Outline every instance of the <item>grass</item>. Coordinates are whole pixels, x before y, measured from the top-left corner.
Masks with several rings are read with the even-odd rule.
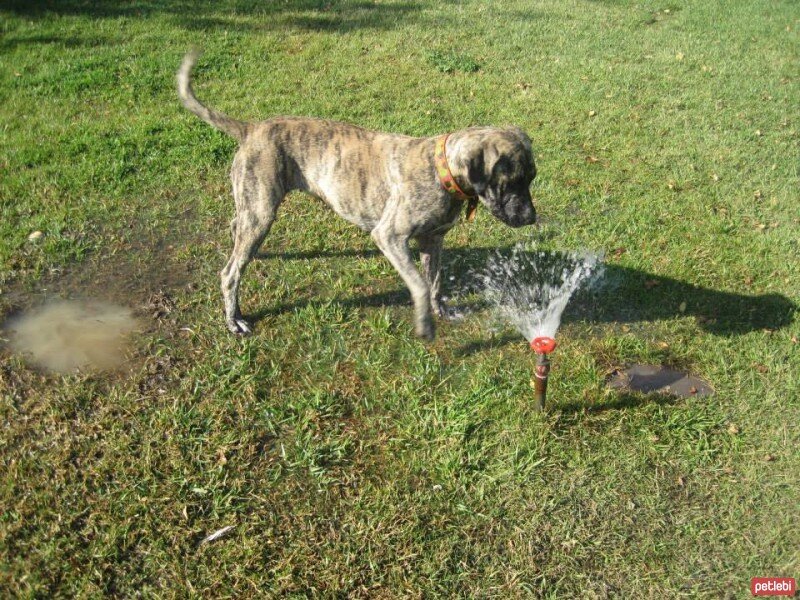
[[[145,310],[152,292],[167,293],[175,307],[159,319],[147,318],[127,371],[115,374],[46,374],[27,368],[19,356],[0,354],[0,589],[9,597],[81,596],[600,597],[745,597],[753,576],[798,576],[800,368],[794,307],[800,300],[798,196],[798,12],[789,0],[718,3],[629,1],[451,2],[356,1],[218,2],[6,2],[0,10],[0,207],[0,309],[5,315],[50,296],[101,295]],[[458,280],[495,250],[534,237],[549,249],[589,248],[606,251],[612,292],[574,308],[560,331],[546,416],[532,413],[531,356],[514,332],[489,333],[483,313],[440,326],[437,341],[427,346],[413,337],[408,293],[366,237],[305,195],[291,197],[242,285],[243,311],[259,317],[254,337],[236,340],[224,332],[216,277],[229,249],[227,225],[232,210],[226,175],[235,144],[178,107],[173,81],[182,54],[193,44],[205,48],[194,86],[200,98],[236,117],[262,118],[281,113],[321,116],[414,135],[430,135],[475,124],[519,124],[534,138],[539,174],[533,191],[545,223],[538,231],[508,229],[485,213],[449,234],[444,268]],[[716,396],[682,400],[613,392],[604,388],[605,373],[628,362],[661,362],[686,368],[712,382]],[[230,524],[235,527],[217,542],[200,543],[208,534]],[[32,230],[46,234],[37,244],[26,240]]]

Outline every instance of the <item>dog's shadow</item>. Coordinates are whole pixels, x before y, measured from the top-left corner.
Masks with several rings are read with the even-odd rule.
[[[791,324],[797,307],[789,298],[777,293],[754,295],[710,289],[684,281],[614,264],[606,264],[601,278],[590,290],[579,294],[570,304],[563,318],[564,322],[577,321],[597,323],[626,323],[673,319],[692,315],[703,330],[719,336],[734,336],[761,329],[776,330]],[[485,266],[489,258],[497,253],[510,254],[511,247],[463,247],[445,249],[443,256],[443,278],[446,283],[452,276],[456,282],[468,278],[472,272]],[[335,300],[345,307],[370,307],[410,304],[410,293],[403,287],[392,291],[375,294],[346,296]],[[381,253],[376,249],[359,250],[262,253],[255,258],[263,260],[302,260],[347,257],[377,258]],[[255,312],[249,317],[256,322],[265,317],[291,311],[315,303],[313,297]],[[459,354],[469,354],[517,340],[517,336],[494,337],[484,342],[474,342],[461,350]],[[451,292],[445,284],[444,294]],[[471,308],[481,308],[473,302]]]

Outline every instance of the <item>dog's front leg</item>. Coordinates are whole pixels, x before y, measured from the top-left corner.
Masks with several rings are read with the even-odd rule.
[[[433,339],[435,335],[434,326],[429,297],[429,286],[416,268],[409,247],[409,236],[399,234],[384,224],[380,224],[370,233],[379,248],[398,272],[411,292],[415,310],[415,331],[417,335],[429,341]]]
[[[420,262],[429,287],[429,295],[431,307],[434,313],[440,317],[444,317],[446,313],[444,305],[441,299],[440,288],[441,290],[441,256],[443,245],[443,235],[426,235],[417,237],[420,251]]]

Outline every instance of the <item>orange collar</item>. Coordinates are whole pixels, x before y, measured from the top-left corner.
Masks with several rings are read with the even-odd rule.
[[[435,146],[434,158],[436,170],[441,184],[444,189],[459,200],[468,202],[466,218],[470,222],[474,220],[478,205],[478,198],[467,194],[460,188],[452,174],[449,167],[446,155],[446,143],[449,133],[437,138]]]

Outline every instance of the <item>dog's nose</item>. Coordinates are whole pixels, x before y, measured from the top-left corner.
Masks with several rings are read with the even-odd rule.
[[[531,202],[528,206],[527,214],[524,215],[524,225],[531,225],[536,223],[537,219],[537,213],[534,204]]]

